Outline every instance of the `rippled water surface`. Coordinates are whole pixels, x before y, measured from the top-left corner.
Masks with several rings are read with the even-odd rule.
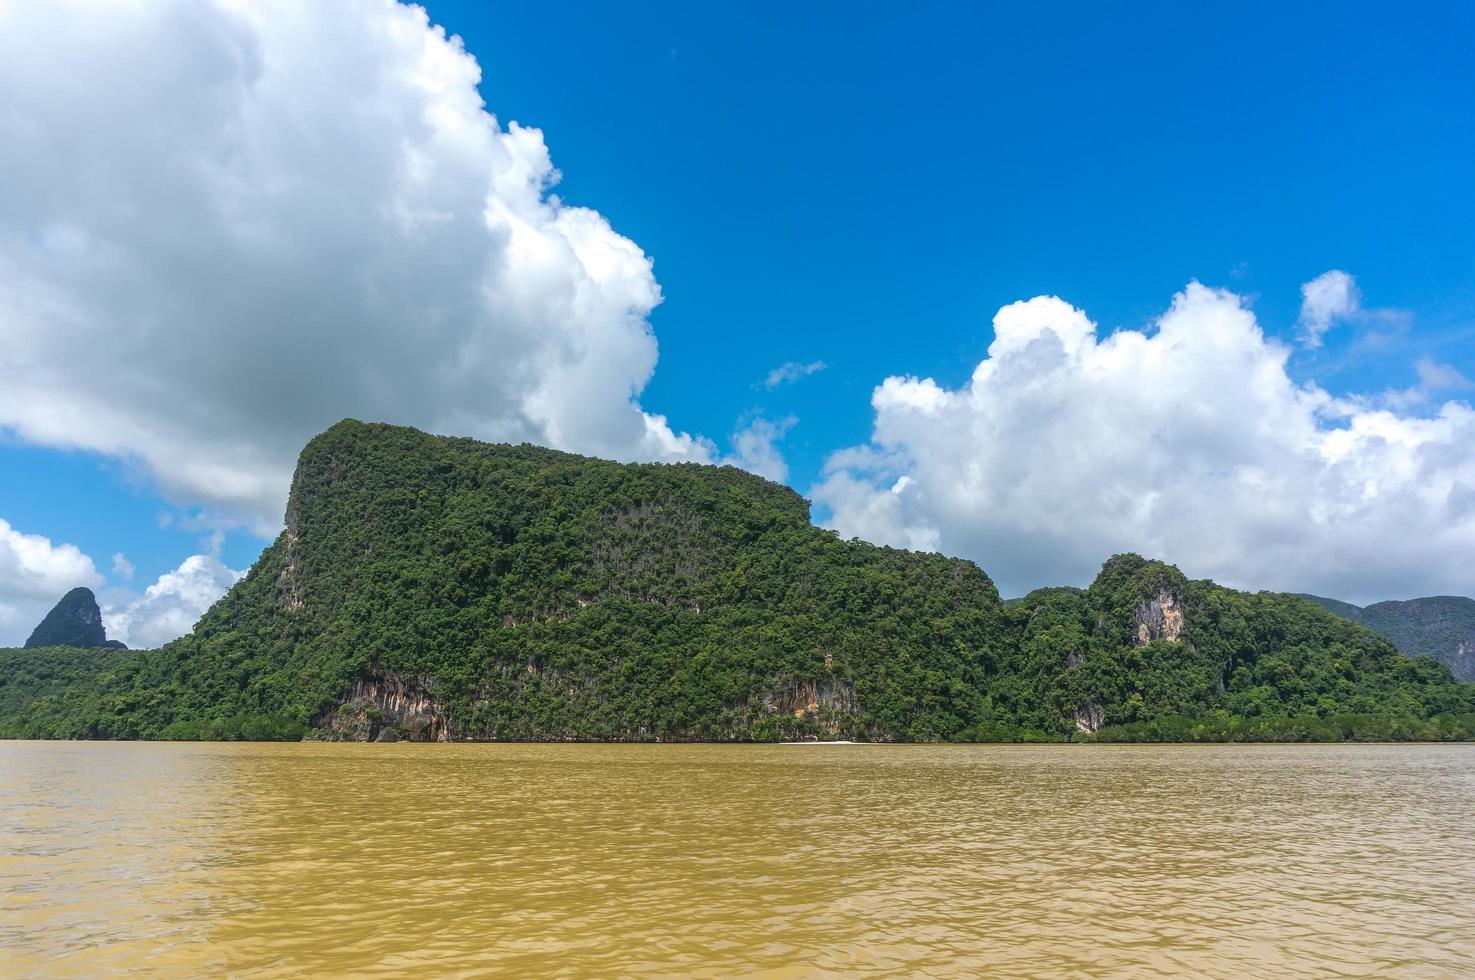
[[[1034,975],[1475,975],[1475,746],[1093,747],[88,744],[0,742],[0,975],[384,974],[759,975],[778,977],[863,973]]]

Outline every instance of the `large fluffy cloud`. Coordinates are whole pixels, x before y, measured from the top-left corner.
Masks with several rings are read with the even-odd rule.
[[[594,211],[565,204],[548,190],[559,179],[539,130],[499,123],[480,102],[478,64],[418,9],[385,0],[92,2],[0,3],[0,345],[0,424],[35,443],[95,450],[137,461],[174,498],[271,529],[277,526],[294,456],[308,435],[347,415],[495,439],[528,440],[617,458],[707,459],[712,448],[641,410],[636,398],[653,371],[658,349],[645,317],[661,298],[649,258]]]
[[[103,582],[92,558],[71,544],[56,544],[44,536],[20,531],[0,518],[0,646],[20,645],[64,593],[77,586],[96,587]]]
[[[164,574],[140,595],[131,596],[104,609],[104,621],[108,636],[134,647],[156,647],[188,632],[208,608],[243,576],[243,572],[231,569],[213,555],[199,554],[189,557],[176,568]]]
[[[1288,348],[1267,337],[1239,297],[1194,283],[1185,289],[1150,331],[1124,330],[1103,338],[1085,314],[1057,298],[1043,297],[1007,306],[995,317],[995,339],[967,385],[952,391],[929,379],[890,377],[873,392],[873,443],[835,454],[814,493],[841,532],[899,545],[941,550],[977,559],[1009,594],[1044,584],[1081,583],[1113,551],[1136,550],[1178,562],[1189,572],[1246,587],[1318,591],[1355,600],[1470,590],[1475,538],[1475,412],[1460,401],[1402,415],[1377,399],[1339,399],[1287,375]]]

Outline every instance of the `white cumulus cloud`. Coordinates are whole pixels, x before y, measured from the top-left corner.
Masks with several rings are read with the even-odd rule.
[[[622,459],[709,459],[711,443],[677,431],[637,403],[658,356],[647,316],[662,297],[648,256],[597,213],[550,193],[559,178],[540,130],[501,122],[483,108],[476,60],[417,8],[385,0],[164,0],[148,3],[57,2],[0,4],[0,404],[0,425],[35,444],[96,450],[139,464],[174,499],[270,532],[278,525],[295,456],[306,438],[344,416],[414,424],[436,431],[539,443]]]
[[[104,625],[109,639],[117,639],[134,648],[157,647],[190,631],[201,616],[243,576],[244,572],[231,569],[213,555],[197,554],[187,558],[175,569],[165,573],[142,593],[117,604],[111,604],[103,610]]]
[[[1417,361],[1416,368],[1420,388],[1428,393],[1443,390],[1463,390],[1471,387],[1471,381],[1453,366],[1437,362],[1426,356]]]
[[[797,417],[789,416],[775,422],[759,415],[742,426],[732,436],[733,452],[719,461],[723,463],[733,465],[775,482],[785,482],[788,477],[788,467],[777,444],[798,421]]]
[[[1052,296],[1004,306],[995,319],[995,338],[967,384],[954,390],[929,379],[889,377],[873,392],[874,430],[871,444],[834,454],[812,495],[832,513],[830,524],[843,533],[901,546],[929,548],[976,559],[1010,595],[1044,584],[1081,584],[1114,552],[1131,550],[1177,562],[1188,572],[1243,587],[1314,591],[1357,601],[1470,590],[1469,557],[1475,550],[1475,410],[1454,400],[1417,415],[1389,410],[1376,398],[1340,399],[1292,379],[1285,369],[1290,350],[1265,335],[1240,296],[1194,283],[1178,295],[1152,329],[1101,335],[1085,313]]]
[[[97,588],[103,580],[91,558],[75,546],[67,543],[56,544],[45,536],[22,532],[0,518],[0,646],[18,646],[26,640],[36,625],[66,592],[78,586]]]

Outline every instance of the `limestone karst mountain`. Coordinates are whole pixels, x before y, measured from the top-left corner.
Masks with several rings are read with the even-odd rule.
[[[0,734],[56,737],[641,740],[842,738],[880,740],[1131,738],[1449,738],[1475,734],[1475,691],[1432,660],[1405,658],[1384,638],[1291,595],[1236,593],[1131,554],[1113,557],[1087,589],[1045,589],[1005,606],[987,575],[971,562],[847,541],[812,524],[807,502],[792,490],[730,467],[615,463],[543,449],[432,436],[409,428],[344,421],[313,439],[300,455],[281,535],[190,634],[158,650],[101,656],[48,650],[0,652]]]
[[[25,644],[25,648],[34,648],[60,646],[90,648],[98,647],[123,648],[123,644],[107,639],[100,609],[92,591],[85,587],[78,587],[67,592],[37,626]]]

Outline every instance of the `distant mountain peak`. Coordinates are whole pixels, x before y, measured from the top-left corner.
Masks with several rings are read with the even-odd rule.
[[[77,587],[66,593],[35,629],[25,644],[27,648],[61,646],[91,648],[96,647],[122,647],[121,643],[107,639],[100,609],[91,588]]]

